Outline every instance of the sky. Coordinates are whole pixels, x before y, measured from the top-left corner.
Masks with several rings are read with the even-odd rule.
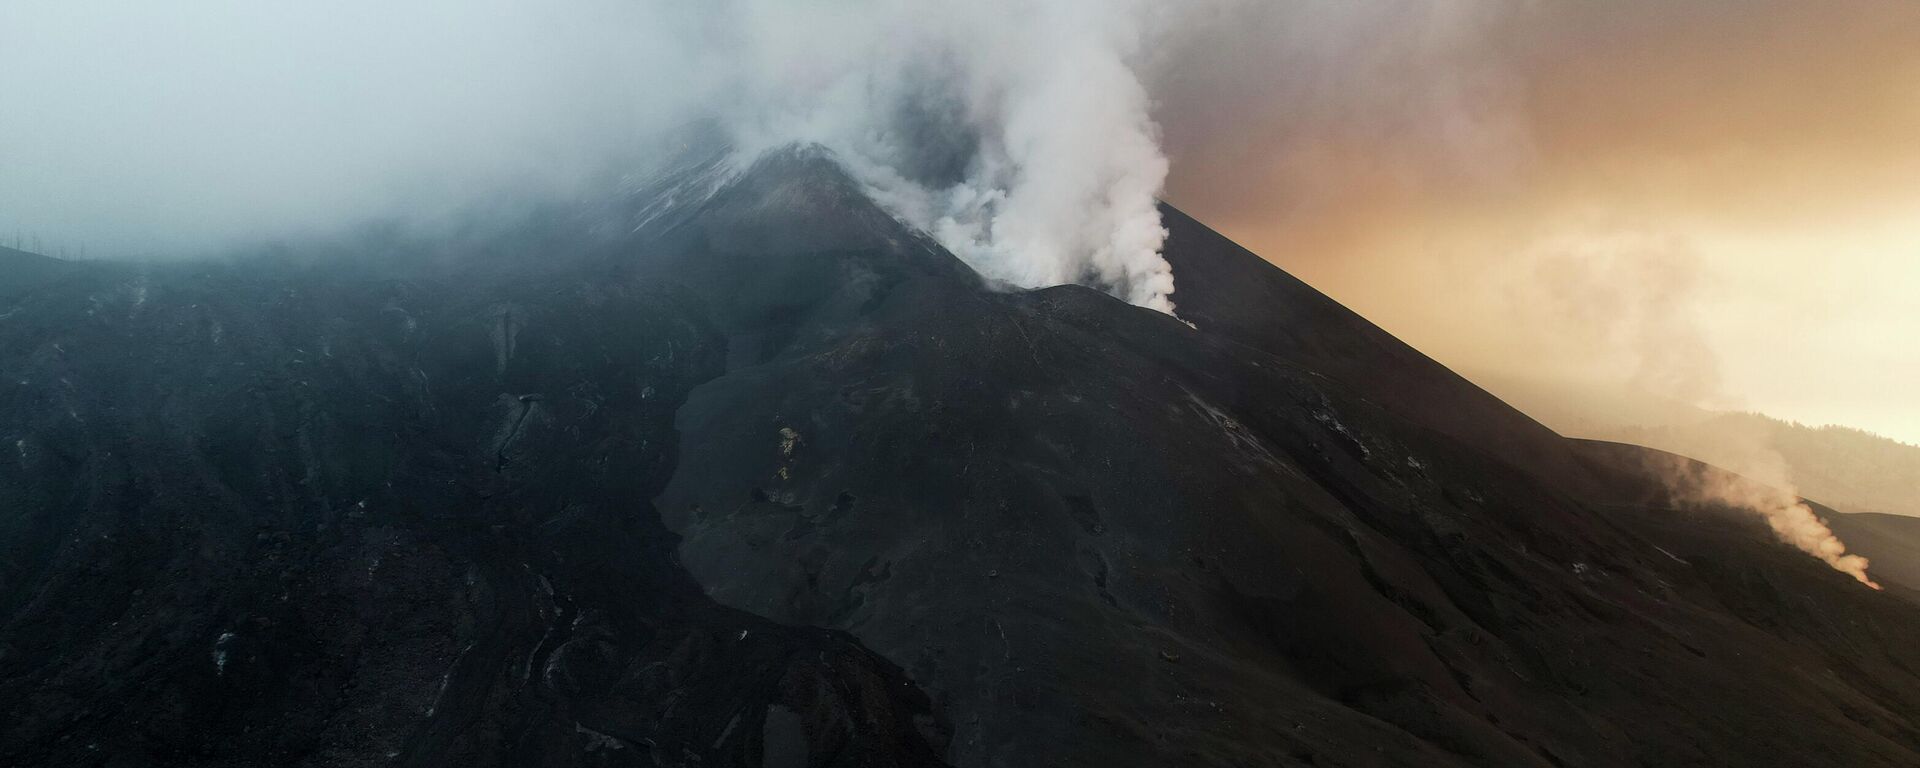
[[[719,119],[743,143],[820,142],[837,149],[897,214],[930,230],[981,271],[1016,286],[1089,281],[1142,305],[1177,309],[1151,217],[1156,192],[1460,371],[1494,388],[1617,388],[1695,406],[1755,410],[1803,422],[1847,424],[1920,444],[1920,140],[1920,3],[1912,0],[1379,0],[990,0],[962,5],[916,0],[546,0],[192,0],[10,0],[0,4],[0,240],[95,256],[184,254],[392,216],[428,218],[493,195],[561,196],[658,149],[693,119]]]
[[[39,236],[45,250],[126,257],[205,251],[252,238],[286,237],[376,217],[429,215],[503,189],[554,195],[575,188],[629,146],[658,132],[704,84],[677,68],[674,50],[655,43],[663,23],[657,7],[614,0],[568,0],[564,14],[519,0],[337,0],[142,2],[138,0],[8,0],[0,3],[0,238]]]
[[[1920,60],[1920,3],[1880,0],[1818,2],[1614,0],[1602,3],[1396,3],[1331,40],[1300,31],[1299,16],[1274,20],[1276,28],[1227,27],[1214,31],[1213,61],[1182,69],[1162,108],[1172,166],[1169,199],[1467,376],[1494,388],[1620,388],[1700,407],[1753,410],[1814,424],[1838,422],[1920,445]],[[1277,39],[1299,49],[1293,66],[1238,68],[1233,62],[1276,58],[1262,49]]]

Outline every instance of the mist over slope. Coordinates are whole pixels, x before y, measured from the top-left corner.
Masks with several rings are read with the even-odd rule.
[[[1733,495],[1681,492],[1654,459],[1733,485],[1726,471],[1636,448],[1568,440],[1158,198],[1169,168],[1153,88],[1180,70],[1167,62],[1251,4],[1003,0],[948,6],[908,0],[660,2],[209,3],[187,10],[124,2],[110,12],[25,0],[0,20],[0,86],[29,103],[0,120],[0,219],[120,257],[71,262],[0,249],[0,763],[25,765],[306,766],[1590,766],[1920,763],[1920,577],[1901,561],[1881,575],[1856,557],[1920,553],[1920,529],[1872,517],[1797,528]],[[1442,0],[1405,14],[1321,1],[1267,5],[1350,32],[1418,33],[1421,55],[1388,57],[1388,72],[1445,55],[1486,13]],[[1474,117],[1483,73],[1469,66],[1453,90],[1398,85],[1360,115],[1429,116],[1476,161],[1507,151]],[[1277,47],[1351,63],[1344,32]],[[1770,511],[1828,516],[1784,487],[1763,485]]]
[[[92,256],[170,258],[354,229],[372,220],[434,224],[497,198],[544,202],[602,196],[609,175],[647,171],[655,158],[676,153],[689,126],[715,126],[746,155],[796,141],[833,147],[880,202],[992,278],[1023,287],[1081,282],[1163,310],[1172,292],[1155,201],[1178,153],[1192,170],[1191,192],[1263,177],[1256,141],[1289,137],[1323,147],[1322,134],[1388,136],[1396,147],[1427,149],[1463,167],[1507,168],[1527,157],[1525,125],[1506,116],[1504,79],[1458,52],[1477,49],[1498,15],[1451,0],[1423,0],[1395,10],[1338,2],[995,0],[957,5],[910,0],[863,0],[803,5],[767,0],[674,3],[661,0],[450,0],[251,3],[17,0],[0,11],[0,88],[10,99],[0,130],[0,237],[21,234]],[[1216,173],[1223,161],[1247,174]]]
[[[1920,516],[1920,448],[1856,429],[1833,426],[1816,427],[1770,418],[1761,414],[1715,414],[1698,422],[1645,427],[1623,426],[1593,435],[1655,447],[1722,465],[1737,464],[1740,451],[1757,443],[1778,454],[1799,492],[1843,511]]]
[[[1717,412],[1625,390],[1587,389],[1492,376],[1475,378],[1517,407],[1565,435],[1643,445],[1729,468],[1762,464],[1762,475],[1770,471],[1804,495],[1845,512],[1920,516],[1920,447],[1849,427],[1806,425],[1757,413]]]
[[[9,93],[9,117],[0,121],[0,232],[24,231],[71,249],[118,257],[174,257],[291,237],[327,236],[367,221],[400,218],[440,224],[474,204],[502,197],[544,202],[603,193],[609,169],[646,171],[650,158],[674,155],[690,132],[710,132],[739,149],[741,164],[787,143],[815,143],[836,151],[879,202],[992,279],[1023,288],[1081,282],[1166,312],[1173,289],[1156,206],[1168,169],[1143,79],[1169,33],[1214,3],[1173,9],[1135,0],[996,0],[963,4],[868,0],[822,5],[750,0],[707,3],[488,0],[478,3],[209,3],[169,6],[122,2],[81,6],[27,0],[0,22],[0,92]]]

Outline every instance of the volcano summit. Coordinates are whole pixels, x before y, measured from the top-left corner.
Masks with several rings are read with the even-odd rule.
[[[726,176],[697,166],[602,209],[548,211],[518,226],[422,240],[387,234],[226,263],[133,265],[0,253],[0,765],[30,766],[1601,766],[1920,765],[1920,584],[1889,570],[1877,592],[1776,540],[1759,516],[1675,497],[1640,448],[1566,440],[1174,208],[1162,206],[1179,319],[1081,287],[997,290],[930,237],[898,223],[822,152],[787,150]],[[1912,527],[1836,525],[1868,557],[1920,547]]]

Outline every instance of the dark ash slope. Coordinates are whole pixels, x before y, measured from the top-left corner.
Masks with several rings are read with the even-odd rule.
[[[636,234],[590,238],[563,218],[473,258],[399,257],[302,266],[292,260],[164,269],[40,265],[55,274],[0,301],[0,765],[753,765],[1164,766],[1916,764],[1920,748],[1920,612],[1898,596],[1868,592],[1735,514],[1665,509],[1629,461],[1562,440],[1288,276],[1168,208],[1183,323],[1078,287],[996,294],[944,250],[893,223],[821,156],[794,152],[764,161],[718,193],[649,209]]]

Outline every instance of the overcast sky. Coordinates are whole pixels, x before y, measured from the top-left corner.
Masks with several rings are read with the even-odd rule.
[[[1700,405],[1751,408],[1800,421],[1845,423],[1920,443],[1920,141],[1920,3],[1903,0],[1612,0],[1605,2],[1434,0],[1197,0],[1167,4],[994,0],[982,12],[925,14],[1004,46],[1101,27],[1096,54],[1121,56],[1139,74],[1171,164],[1166,197],[1451,365],[1473,375],[1628,385]],[[856,65],[878,38],[921,43],[911,0],[842,0],[809,9],[771,0],[683,4],[644,0],[335,0],[143,2],[132,0],[8,0],[0,5],[0,240],[19,234],[95,255],[191,251],[246,238],[292,234],[377,216],[434,214],[486,194],[563,194],[733,92],[771,101]],[[1001,71],[963,113],[997,116],[1027,79]],[[1033,2],[1061,9],[1059,31],[1006,36]],[[1018,46],[980,57],[997,66],[1050,59]],[[1093,26],[1085,15],[1105,7],[1129,23]],[[1084,145],[1086,131],[1054,130],[1054,139]],[[767,76],[741,78],[740,58]],[[1042,80],[1077,83],[1073,69]]]
[[[141,0],[8,0],[0,4],[0,237],[38,233],[47,243],[117,255],[198,250],[241,238],[284,235],[371,217],[430,213],[499,191],[563,192],[592,175],[623,150],[661,131],[705,85],[684,57],[678,26],[660,3],[613,0],[333,0],[145,2]]]

